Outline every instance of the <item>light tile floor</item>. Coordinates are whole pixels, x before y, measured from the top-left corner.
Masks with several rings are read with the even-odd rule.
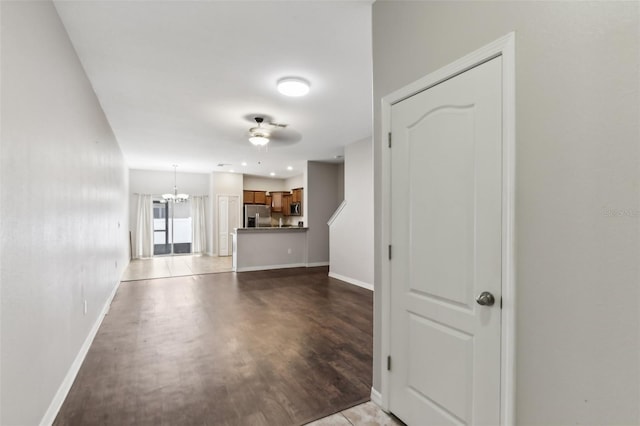
[[[307,424],[306,426],[399,426],[404,424],[387,414],[383,411],[374,403],[370,401],[332,415]]]
[[[135,259],[130,262],[123,275],[122,281],[129,281],[171,277],[203,274],[223,272],[230,272],[232,269],[232,256],[222,257],[203,255],[179,255],[177,256],[168,256],[156,257],[149,259]]]

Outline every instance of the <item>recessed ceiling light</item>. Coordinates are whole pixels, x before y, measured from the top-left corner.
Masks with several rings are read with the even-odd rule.
[[[247,166],[247,163],[246,162],[242,162],[241,165],[243,166]]]
[[[232,169],[229,171],[232,173],[234,173],[234,170]]]
[[[274,176],[277,174],[274,172],[270,172],[270,176]]]
[[[303,96],[309,93],[310,87],[310,83],[302,78],[294,77],[286,77],[278,80],[277,85],[278,91],[282,94],[288,96],[294,97],[298,97]]]
[[[293,167],[291,166],[287,166],[287,170],[291,171],[292,169],[293,171]]]

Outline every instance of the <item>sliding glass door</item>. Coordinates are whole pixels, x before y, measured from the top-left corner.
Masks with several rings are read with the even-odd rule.
[[[192,228],[191,205],[190,201],[179,203],[170,203],[170,212],[172,209],[172,226],[171,230],[172,240],[173,254],[187,254],[191,253],[192,239]]]
[[[164,202],[159,199],[154,201],[153,205],[154,229],[154,255],[190,254],[192,250],[192,223],[190,203],[189,201],[178,203]]]
[[[169,210],[169,204],[154,200],[153,207],[154,247],[154,255],[162,255],[171,254],[172,252],[170,241]]]

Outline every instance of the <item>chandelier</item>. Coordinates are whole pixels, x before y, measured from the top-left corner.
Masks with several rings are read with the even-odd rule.
[[[180,203],[188,201],[189,196],[188,194],[178,193],[177,188],[177,165],[171,165],[174,169],[174,180],[173,193],[168,193],[162,194],[163,202],[167,202]]]

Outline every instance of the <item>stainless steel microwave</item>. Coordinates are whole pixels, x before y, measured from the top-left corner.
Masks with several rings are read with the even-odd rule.
[[[290,203],[290,215],[293,216],[300,216],[301,214],[301,204],[300,202]]]

